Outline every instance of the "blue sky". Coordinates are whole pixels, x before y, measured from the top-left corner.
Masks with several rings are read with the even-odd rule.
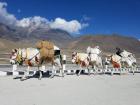
[[[140,0],[2,0],[0,1],[8,3],[7,10],[9,13],[14,14],[17,19],[21,19],[27,17],[40,16],[46,18],[50,20],[54,20],[59,17],[64,19],[68,21],[75,20],[76,20],[81,23],[85,23],[89,25],[84,28],[80,29],[79,33],[82,34],[109,34],[116,33],[128,36],[132,36],[138,38],[140,38]]]

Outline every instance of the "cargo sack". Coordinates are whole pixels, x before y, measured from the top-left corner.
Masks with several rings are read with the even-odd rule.
[[[36,48],[41,49],[41,48],[45,48],[49,50],[54,49],[54,44],[52,42],[46,41],[40,41],[36,44]]]
[[[43,47],[43,48],[40,49],[40,56],[43,57],[53,57],[54,55],[54,49],[49,50]]]

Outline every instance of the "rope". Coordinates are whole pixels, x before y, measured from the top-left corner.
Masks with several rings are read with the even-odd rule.
[[[36,55],[29,59],[29,61],[30,61],[40,53],[39,51]]]

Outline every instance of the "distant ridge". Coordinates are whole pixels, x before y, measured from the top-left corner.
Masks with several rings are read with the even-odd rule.
[[[5,39],[12,41],[28,41],[28,40],[32,42],[30,43],[33,43],[37,41],[38,40],[48,40],[52,41],[60,46],[64,45],[63,44],[68,42],[72,40],[73,38],[68,32],[58,29],[54,29],[42,28],[38,27],[34,29],[30,30],[26,28],[12,27],[5,25],[1,23],[0,24],[0,38]]]
[[[93,47],[97,45],[100,46],[103,52],[112,53],[114,53],[116,47],[120,47],[121,49],[125,49],[139,56],[140,56],[139,51],[140,53],[140,41],[137,39],[132,37],[128,37],[115,34],[111,35],[101,35],[103,34],[97,35],[84,35],[77,37],[72,37],[68,32],[58,29],[53,29],[39,28],[39,27],[31,31],[29,29],[23,28],[10,27],[0,23],[0,49],[4,51],[8,51],[12,49],[12,48],[16,48],[21,47],[19,48],[28,47],[35,47],[35,43],[39,40],[45,39],[43,40],[49,40],[53,42],[58,46],[63,49],[64,49],[66,53],[67,51],[71,53],[71,52],[77,50],[86,52],[85,51],[88,46],[89,46]]]
[[[99,34],[101,35],[84,35],[80,37],[79,37],[75,40],[69,44],[69,48],[72,49],[79,49],[81,50],[87,48],[89,46],[93,47],[97,45],[101,47],[101,49],[105,52],[109,52],[113,53],[115,52],[115,48],[117,47],[121,47],[119,48],[124,49],[134,53],[138,55],[139,55],[140,49],[140,41],[137,39],[132,37],[128,37],[115,34],[111,35],[103,35]]]

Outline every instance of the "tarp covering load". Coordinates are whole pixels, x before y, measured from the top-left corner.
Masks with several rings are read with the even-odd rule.
[[[40,56],[43,57],[53,57],[54,55],[54,44],[51,42],[44,40],[43,41],[39,41],[36,45],[36,49],[37,47],[40,51]]]

